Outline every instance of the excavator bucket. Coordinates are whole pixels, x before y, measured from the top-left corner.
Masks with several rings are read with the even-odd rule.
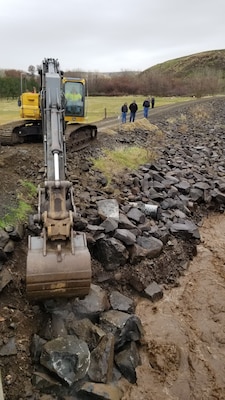
[[[81,233],[73,232],[72,245],[70,240],[66,241],[45,241],[43,237],[29,237],[27,263],[27,271],[26,280],[27,294],[30,299],[44,299],[60,297],[83,297],[89,293],[91,281],[91,259],[89,251],[87,247],[85,234]]]

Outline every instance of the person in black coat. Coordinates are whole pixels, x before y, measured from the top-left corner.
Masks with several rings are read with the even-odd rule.
[[[153,96],[151,99],[151,105],[153,109],[155,105],[155,99]]]
[[[126,118],[128,110],[127,103],[124,103],[121,108],[122,118],[122,123],[126,123]]]
[[[148,118],[148,114],[150,106],[150,99],[148,98],[145,100],[144,100],[143,104],[144,118]]]
[[[136,113],[138,109],[138,107],[135,100],[129,105],[130,115],[130,122],[134,122],[135,121]]]

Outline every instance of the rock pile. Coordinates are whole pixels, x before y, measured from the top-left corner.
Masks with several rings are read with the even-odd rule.
[[[37,366],[32,380],[35,387],[45,393],[55,393],[59,396],[78,395],[80,399],[85,399],[88,393],[92,393],[92,398],[98,398],[99,391],[103,392],[101,399],[120,399],[122,394],[117,384],[122,374],[130,383],[135,383],[136,379],[135,369],[140,363],[138,348],[143,332],[141,321],[133,314],[134,308],[134,302],[120,293],[113,291],[109,298],[104,290],[92,283],[89,294],[83,299],[74,299],[70,301],[46,301],[44,304],[48,317],[45,324],[39,333],[33,336],[31,347],[31,354],[33,361]]]

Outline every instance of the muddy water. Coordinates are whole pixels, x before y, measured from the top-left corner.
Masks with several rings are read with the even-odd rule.
[[[136,311],[137,315],[141,318],[145,331],[144,344],[141,351],[142,365],[137,368],[137,385],[130,385],[124,382],[125,393],[122,400],[206,400],[225,399],[225,215],[213,215],[205,220],[201,229],[201,243],[198,247],[198,254],[190,265],[185,275],[181,277],[179,287],[164,291],[164,297],[161,301],[154,304],[144,299],[139,299]]]

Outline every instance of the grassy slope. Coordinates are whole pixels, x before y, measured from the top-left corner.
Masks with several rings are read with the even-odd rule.
[[[195,73],[207,68],[222,72],[224,78],[225,77],[224,73],[225,57],[225,49],[220,49],[222,50],[207,51],[175,59],[159,64],[147,69],[141,73],[145,75],[151,72],[159,72],[163,74],[170,74],[184,78],[190,76]]]

